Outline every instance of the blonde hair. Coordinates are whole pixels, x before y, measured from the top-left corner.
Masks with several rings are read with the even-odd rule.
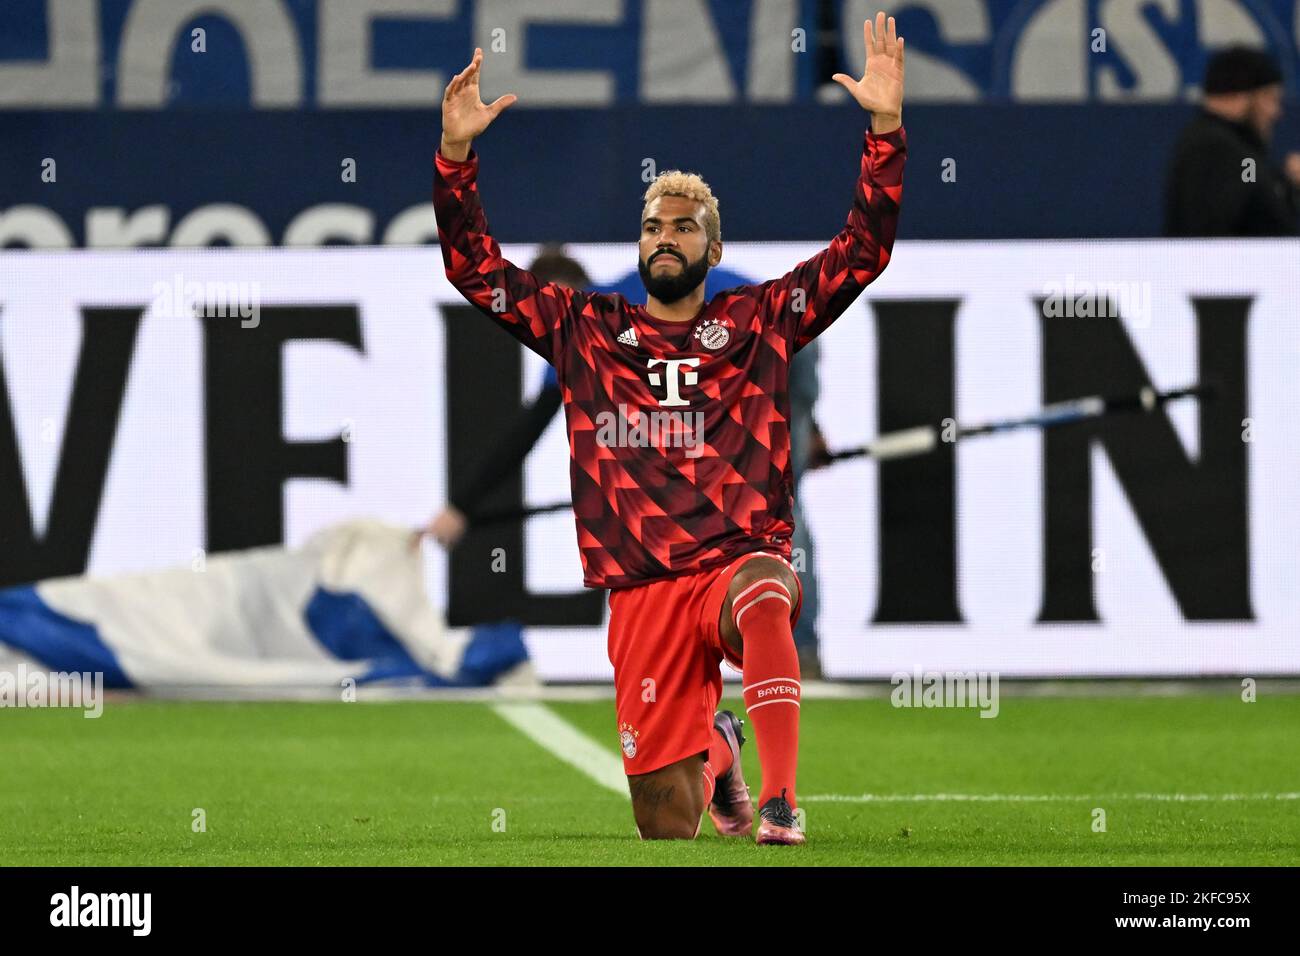
[[[708,184],[698,174],[685,172],[678,170],[668,170],[658,175],[651,183],[644,196],[644,203],[647,207],[652,201],[663,196],[676,196],[702,203],[705,207],[703,222],[707,238],[711,241],[721,239],[719,205]]]

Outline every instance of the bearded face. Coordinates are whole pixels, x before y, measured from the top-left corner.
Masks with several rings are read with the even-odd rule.
[[[653,252],[648,260],[639,258],[638,271],[649,295],[661,302],[670,304],[680,300],[689,294],[704,281],[710,267],[707,249],[695,262],[688,262],[685,256],[677,250],[662,248]],[[657,266],[657,260],[671,260]]]
[[[660,303],[669,304],[682,300],[700,286],[711,267],[710,255],[711,247],[704,224],[705,207],[702,203],[679,196],[666,195],[656,198],[646,207],[638,248],[638,272],[649,295]]]

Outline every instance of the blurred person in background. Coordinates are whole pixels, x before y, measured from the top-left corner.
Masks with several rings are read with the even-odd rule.
[[[1183,131],[1177,143],[1167,176],[1165,234],[1172,237],[1261,236],[1293,236],[1300,232],[1300,153],[1289,153],[1282,167],[1276,166],[1269,152],[1273,131],[1283,112],[1282,74],[1275,60],[1266,52],[1237,45],[1217,53],[1207,66],[1201,110]]]
[[[563,403],[554,365],[547,363],[541,388],[534,399],[523,408],[491,452],[475,469],[455,478],[447,504],[431,522],[427,531],[444,548],[451,549],[459,542],[473,521],[482,503],[505,479],[518,472]],[[561,245],[548,245],[543,247],[528,269],[543,282],[552,282],[569,289],[584,290],[590,288],[590,279],[581,264],[566,254]]]

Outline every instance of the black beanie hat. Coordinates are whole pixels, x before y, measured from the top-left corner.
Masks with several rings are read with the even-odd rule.
[[[1220,51],[1211,58],[1207,67],[1203,91],[1208,95],[1244,92],[1281,82],[1282,74],[1275,60],[1268,52],[1243,46],[1235,46]]]

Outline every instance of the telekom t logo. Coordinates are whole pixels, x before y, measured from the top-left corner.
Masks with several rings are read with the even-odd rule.
[[[666,399],[659,402],[659,406],[688,406],[690,403],[680,397],[679,384],[694,385],[698,382],[698,373],[691,370],[700,364],[701,359],[697,357],[683,359],[666,359],[653,358],[648,360],[647,367],[652,368],[661,363],[667,367]],[[654,386],[663,385],[660,373],[651,371],[648,376],[649,383]],[[679,383],[678,370],[681,365],[689,366],[689,369],[681,373],[681,378]]]

